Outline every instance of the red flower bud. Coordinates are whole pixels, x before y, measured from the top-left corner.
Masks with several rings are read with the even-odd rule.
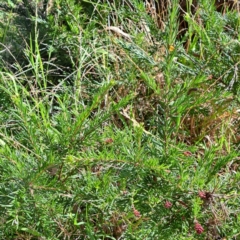
[[[203,191],[199,191],[198,194],[201,199],[206,199],[206,192]]]
[[[201,233],[205,230],[204,229],[200,223],[196,222],[195,223],[195,230],[197,234],[203,234]]]
[[[136,218],[137,216],[138,218],[142,216],[141,215],[139,211],[134,208],[133,211],[133,212]]]
[[[188,157],[188,156],[192,156],[192,153],[189,151],[184,151],[183,154]]]
[[[109,144],[113,143],[113,139],[112,138],[108,138],[106,139],[105,140],[105,144]]]
[[[172,207],[172,203],[170,201],[166,201],[164,205],[164,207],[168,209]]]

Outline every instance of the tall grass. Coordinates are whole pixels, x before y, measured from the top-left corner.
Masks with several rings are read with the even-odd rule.
[[[2,57],[0,76],[0,223],[0,239],[219,239],[239,239],[239,233],[239,137],[239,12],[225,10],[224,14],[217,12],[215,6],[204,0],[191,13],[190,0],[183,17],[187,27],[185,35],[179,34],[179,17],[181,6],[177,0],[168,2],[163,6],[144,5],[142,1],[85,1],[77,4],[73,1],[49,1],[46,9],[38,2],[32,1],[27,10],[31,16],[24,27],[25,22],[19,22],[19,3],[13,1],[7,10],[12,9],[5,16],[8,22],[7,26],[2,24],[0,32]]]

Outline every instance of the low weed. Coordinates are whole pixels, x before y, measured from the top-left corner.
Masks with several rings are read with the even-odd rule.
[[[44,5],[43,1],[10,1],[0,4],[5,11],[1,12],[0,36],[1,40],[0,89],[0,223],[0,239],[185,239],[239,239],[240,211],[239,176],[239,142],[240,138],[239,125],[239,10],[224,8],[223,12],[218,12],[215,5],[203,0],[193,8],[194,1],[188,1],[185,7],[181,1],[166,1],[164,6],[152,1],[82,1],[50,1]],[[179,29],[181,19],[188,29]],[[7,18],[7,24],[2,23]]]

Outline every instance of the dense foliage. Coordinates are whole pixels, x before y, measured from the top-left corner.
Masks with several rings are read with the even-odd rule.
[[[225,4],[220,7],[210,0],[192,1],[164,1],[164,5],[153,1],[145,2],[138,0],[107,1],[51,0],[9,0],[0,2],[0,152],[0,239],[183,239],[239,239],[240,213],[239,173],[240,157],[239,153],[240,143],[240,88],[239,73],[240,51],[240,22],[238,6]]]

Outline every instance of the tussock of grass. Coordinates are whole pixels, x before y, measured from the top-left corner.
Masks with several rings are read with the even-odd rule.
[[[153,6],[139,1],[115,1],[79,2],[62,0],[49,2],[46,6],[30,1],[28,5],[23,1],[11,1],[7,4],[0,3],[5,12],[0,14],[1,61],[0,66],[0,220],[0,239],[219,239],[239,239],[240,202],[239,191],[239,141],[240,137],[239,126],[239,9],[229,9],[226,5],[221,13],[216,11],[216,6],[204,0],[194,7],[175,0],[162,5]],[[185,29],[178,23],[184,20]]]

